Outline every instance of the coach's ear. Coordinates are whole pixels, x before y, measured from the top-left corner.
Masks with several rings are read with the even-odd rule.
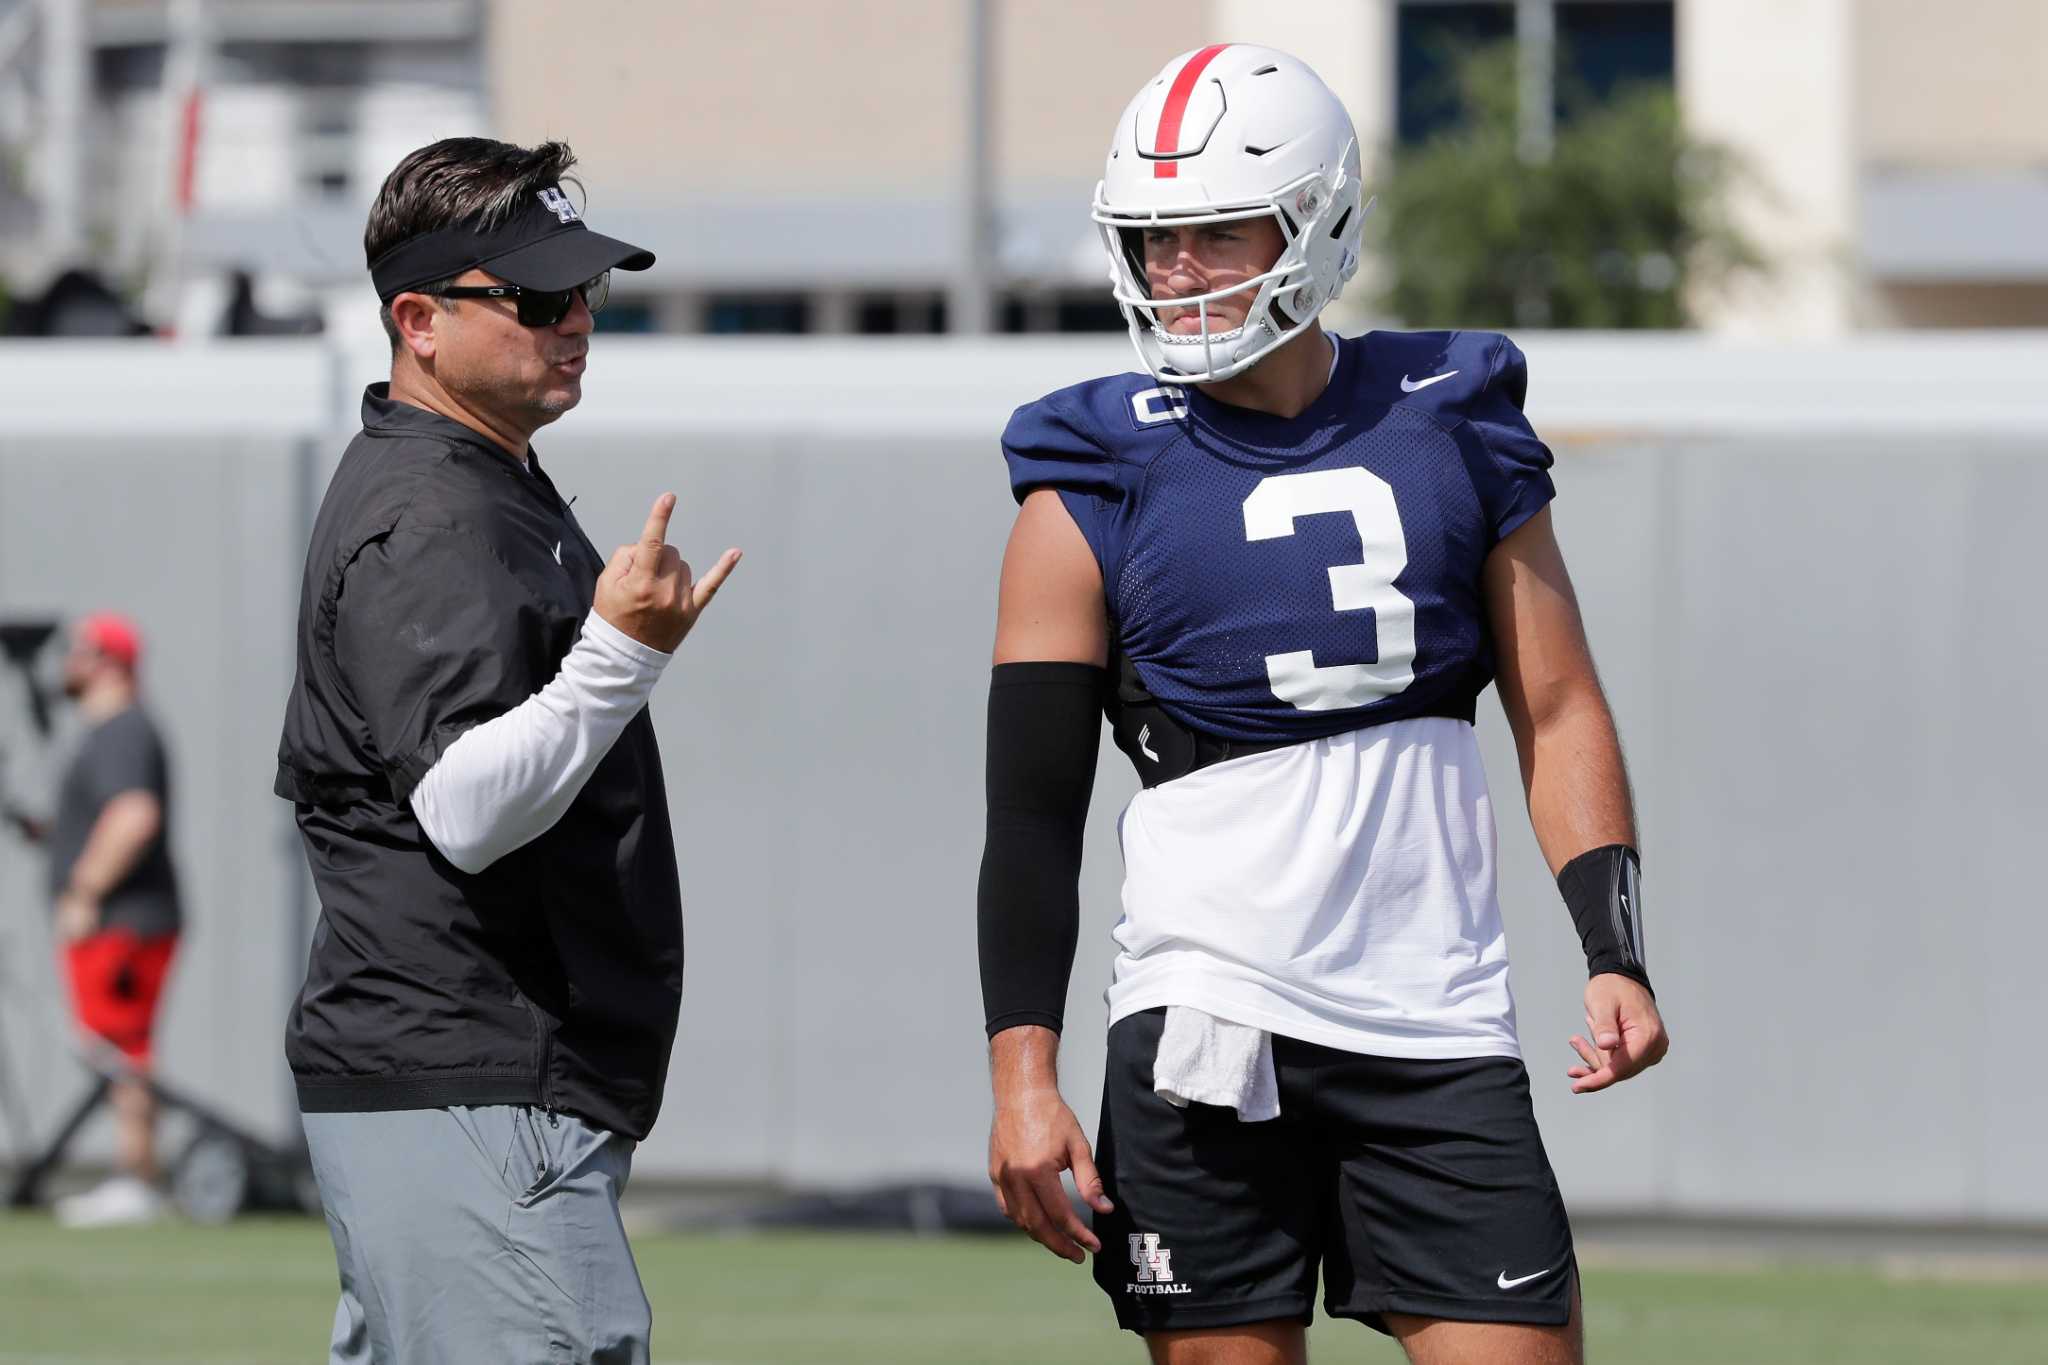
[[[414,292],[401,292],[390,301],[389,308],[393,322],[399,332],[401,344],[418,360],[427,361],[435,357],[437,345],[435,333],[436,320],[444,310],[440,300],[426,294]]]

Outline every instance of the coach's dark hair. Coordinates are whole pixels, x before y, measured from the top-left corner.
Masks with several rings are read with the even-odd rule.
[[[552,140],[531,148],[485,138],[447,138],[409,153],[385,179],[371,208],[364,235],[366,265],[412,237],[458,224],[470,224],[486,231],[504,225],[536,192],[561,183],[582,186],[566,173],[576,162],[575,155],[566,143]],[[401,339],[387,303],[380,306],[380,319],[395,351]],[[451,282],[443,280],[424,285],[419,292],[431,292]]]

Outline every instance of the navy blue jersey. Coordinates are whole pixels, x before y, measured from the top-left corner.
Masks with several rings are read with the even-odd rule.
[[[1489,551],[1554,497],[1550,453],[1523,417],[1526,360],[1505,336],[1478,332],[1376,333],[1338,341],[1336,371],[1324,393],[1301,415],[1287,420],[1218,403],[1200,392],[1129,373],[1062,389],[1015,412],[1002,439],[1015,496],[1057,488],[1100,563],[1113,636],[1168,714],[1196,729],[1237,741],[1298,741],[1425,714],[1469,719],[1494,670],[1480,577]]]

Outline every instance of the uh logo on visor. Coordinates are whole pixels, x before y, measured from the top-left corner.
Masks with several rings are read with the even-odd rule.
[[[556,215],[559,221],[565,224],[577,221],[580,216],[575,206],[559,186],[552,186],[536,192],[538,198],[545,207]]]

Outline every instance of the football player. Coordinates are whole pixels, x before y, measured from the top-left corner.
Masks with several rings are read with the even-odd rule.
[[[1002,439],[1019,510],[1002,571],[989,717],[989,820],[980,891],[981,963],[995,1091],[989,1172],[1005,1214],[1054,1252],[1093,1267],[1119,1318],[1163,1362],[1300,1362],[1319,1273],[1326,1311],[1395,1335],[1415,1362],[1576,1362],[1581,1358],[1578,1279],[1567,1215],[1535,1125],[1515,1025],[1496,886],[1494,814],[1472,725],[1479,693],[1494,680],[1516,739],[1533,826],[1588,953],[1587,1034],[1573,1038],[1572,1090],[1596,1092],[1658,1062],[1668,1045],[1643,962],[1636,836],[1622,756],[1551,525],[1551,454],[1524,418],[1525,358],[1505,336],[1475,332],[1327,334],[1316,319],[1356,270],[1363,203],[1357,143],[1344,107],[1304,63],[1270,48],[1223,44],[1174,57],[1120,119],[1093,209],[1143,373],[1087,381],[1020,408]],[[1100,1129],[1093,1154],[1056,1085],[1055,1057],[1076,933],[1081,838],[1103,709],[1144,784],[1119,821],[1125,868]],[[1063,1169],[1094,1212],[1090,1229],[1064,1196]]]

